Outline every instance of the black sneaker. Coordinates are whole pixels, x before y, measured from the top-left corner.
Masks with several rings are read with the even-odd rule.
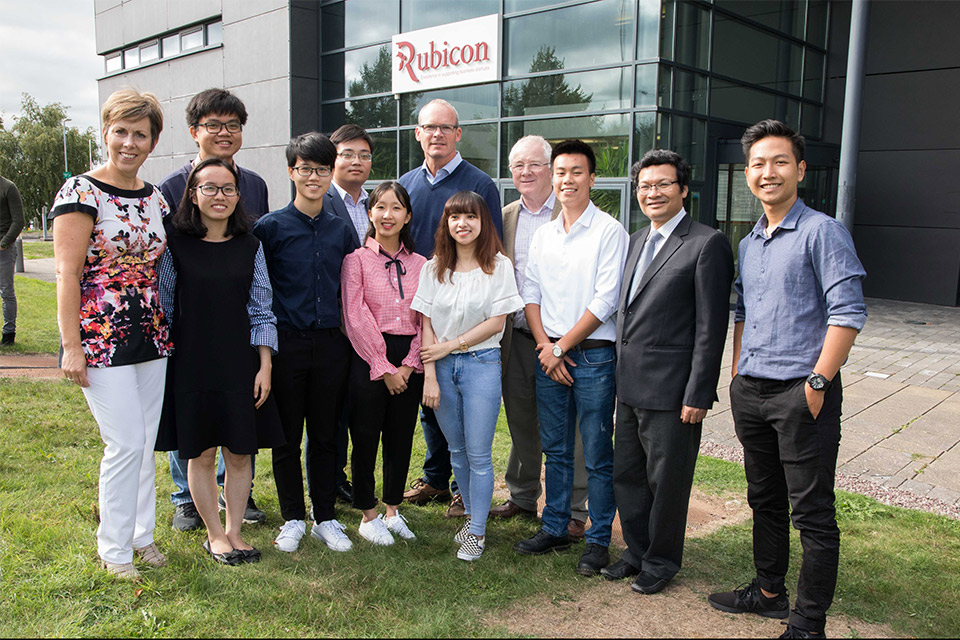
[[[15,341],[15,332],[11,332],[2,334],[2,339],[0,339],[0,346],[10,346],[14,345]]]
[[[707,599],[710,605],[719,610],[731,613],[754,613],[764,617],[782,619],[787,618],[789,614],[789,600],[786,590],[774,598],[768,598],[763,595],[756,578],[748,585],[742,585],[733,591],[710,594]]]
[[[352,486],[348,480],[336,487],[336,501],[348,505],[352,505]]]
[[[800,628],[788,623],[780,623],[786,625],[786,630],[778,638],[788,639],[825,638],[825,634],[822,632],[813,632]]]
[[[243,523],[250,524],[263,524],[266,520],[266,514],[258,508],[253,499],[251,494],[248,499],[243,518]],[[222,490],[218,497],[218,507],[220,511],[226,511],[226,506],[225,500]]]
[[[541,529],[532,537],[518,542],[513,547],[514,551],[523,555],[540,555],[552,551],[559,551],[567,549],[571,546],[568,535],[560,536],[554,536]]]
[[[202,520],[197,511],[193,502],[188,502],[176,506],[172,524],[173,529],[179,531],[191,531],[200,528],[203,524]]]
[[[607,547],[593,543],[587,543],[583,554],[580,559],[576,570],[578,574],[586,576],[593,576],[600,575],[601,570],[609,564],[609,555]]]

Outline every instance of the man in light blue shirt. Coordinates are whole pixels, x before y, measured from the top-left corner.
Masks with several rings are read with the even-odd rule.
[[[865,273],[848,232],[839,222],[805,205],[796,192],[805,172],[804,139],[779,121],[765,120],[747,129],[741,141],[747,163],[745,171],[748,186],[763,205],[764,215],[740,244],[732,371],[731,408],[738,437],[743,446],[749,503],[754,513],[754,562],[757,575],[748,587],[710,595],[707,599],[714,608],[733,613],[753,612],[766,617],[790,619],[784,637],[818,637],[824,634],[825,614],[832,602],[837,576],[840,539],[834,503],[834,477],[839,443],[842,394],[839,371],[867,317],[861,286]],[[789,560],[789,519],[800,532],[803,554],[796,599],[792,612],[784,580]]]

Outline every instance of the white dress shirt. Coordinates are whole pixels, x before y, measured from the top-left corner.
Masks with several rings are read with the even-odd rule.
[[[529,248],[536,230],[550,221],[554,209],[556,197],[552,191],[540,209],[533,211],[529,210],[521,197],[516,226],[514,245],[514,267],[518,288],[521,292],[526,278],[525,270]],[[525,329],[529,328],[522,309],[515,314],[514,327]]]
[[[572,225],[569,232],[565,231],[563,214],[536,230],[530,247],[522,296],[525,304],[540,304],[543,327],[549,337],[560,338],[570,331],[588,309],[603,324],[587,338],[614,341],[616,332],[614,313],[617,307],[629,240],[629,236],[621,223],[590,202],[584,212]]]
[[[438,170],[435,176],[429,170],[425,160],[421,167],[429,184],[435,184],[447,177],[456,169],[463,160],[459,150],[453,158],[445,165]]]

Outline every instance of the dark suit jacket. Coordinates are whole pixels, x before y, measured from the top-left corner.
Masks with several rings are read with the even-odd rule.
[[[518,199],[502,208],[502,213],[504,253],[514,263],[517,221],[522,200]],[[509,358],[513,325],[513,314],[508,314],[503,337],[501,341],[501,355],[502,371],[506,371]],[[562,206],[559,200],[555,200],[554,208],[551,216],[551,220],[555,219],[561,212]]]
[[[323,211],[335,216],[342,218],[348,225],[359,246],[363,246],[363,241],[357,234],[356,229],[344,203],[337,190],[331,182],[328,190],[324,197]]]
[[[679,410],[684,405],[709,410],[717,399],[716,391],[729,318],[730,289],[733,278],[733,257],[729,240],[720,232],[691,219],[688,212],[663,245],[641,280],[639,293],[632,303],[628,303],[634,273],[644,244],[652,227],[633,233],[630,241],[617,316],[617,393],[620,401],[632,407],[653,410]]]

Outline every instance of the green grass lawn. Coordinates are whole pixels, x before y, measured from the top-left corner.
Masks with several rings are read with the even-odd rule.
[[[23,255],[24,259],[54,258],[52,241],[25,241],[22,243],[23,249]]]
[[[56,317],[56,284],[17,275],[13,279],[18,302],[17,327],[16,341],[13,346],[0,348],[0,354],[23,353],[33,353],[56,354],[59,350],[59,334]]]
[[[534,532],[537,524],[525,519],[489,524],[487,551],[478,563],[458,562],[452,537],[459,523],[443,517],[444,505],[402,508],[419,540],[376,549],[355,535],[360,513],[338,505],[338,519],[346,525],[356,547],[351,553],[336,554],[307,536],[296,554],[275,552],[271,543],[281,523],[268,452],[259,457],[255,496],[268,515],[267,526],[244,526],[248,540],[265,552],[262,563],[233,568],[214,565],[200,548],[203,532],[174,533],[169,526],[173,511],[167,496],[172,487],[164,454],[157,454],[157,543],[171,561],[167,568],[143,570],[146,580],[137,586],[114,580],[96,567],[97,480],[102,444],[79,389],[65,382],[0,379],[0,423],[5,427],[0,450],[0,636],[403,636],[414,637],[507,635],[506,629],[481,626],[484,614],[546,594],[574,594],[594,582],[573,573],[577,552],[537,558],[520,557],[511,551],[513,542]],[[890,625],[896,632],[912,636],[955,636],[960,628],[960,523],[943,517],[885,506],[858,495],[838,494],[843,542],[837,598],[831,611]],[[684,568],[678,580],[730,589],[752,575],[750,526],[727,526],[706,537],[688,540]],[[745,484],[739,465],[701,457],[696,482],[703,491],[742,498]],[[510,440],[502,417],[493,446],[496,471],[504,470]],[[789,589],[795,589],[800,544],[794,532]],[[423,459],[423,441],[417,433],[410,477],[414,478]]]

